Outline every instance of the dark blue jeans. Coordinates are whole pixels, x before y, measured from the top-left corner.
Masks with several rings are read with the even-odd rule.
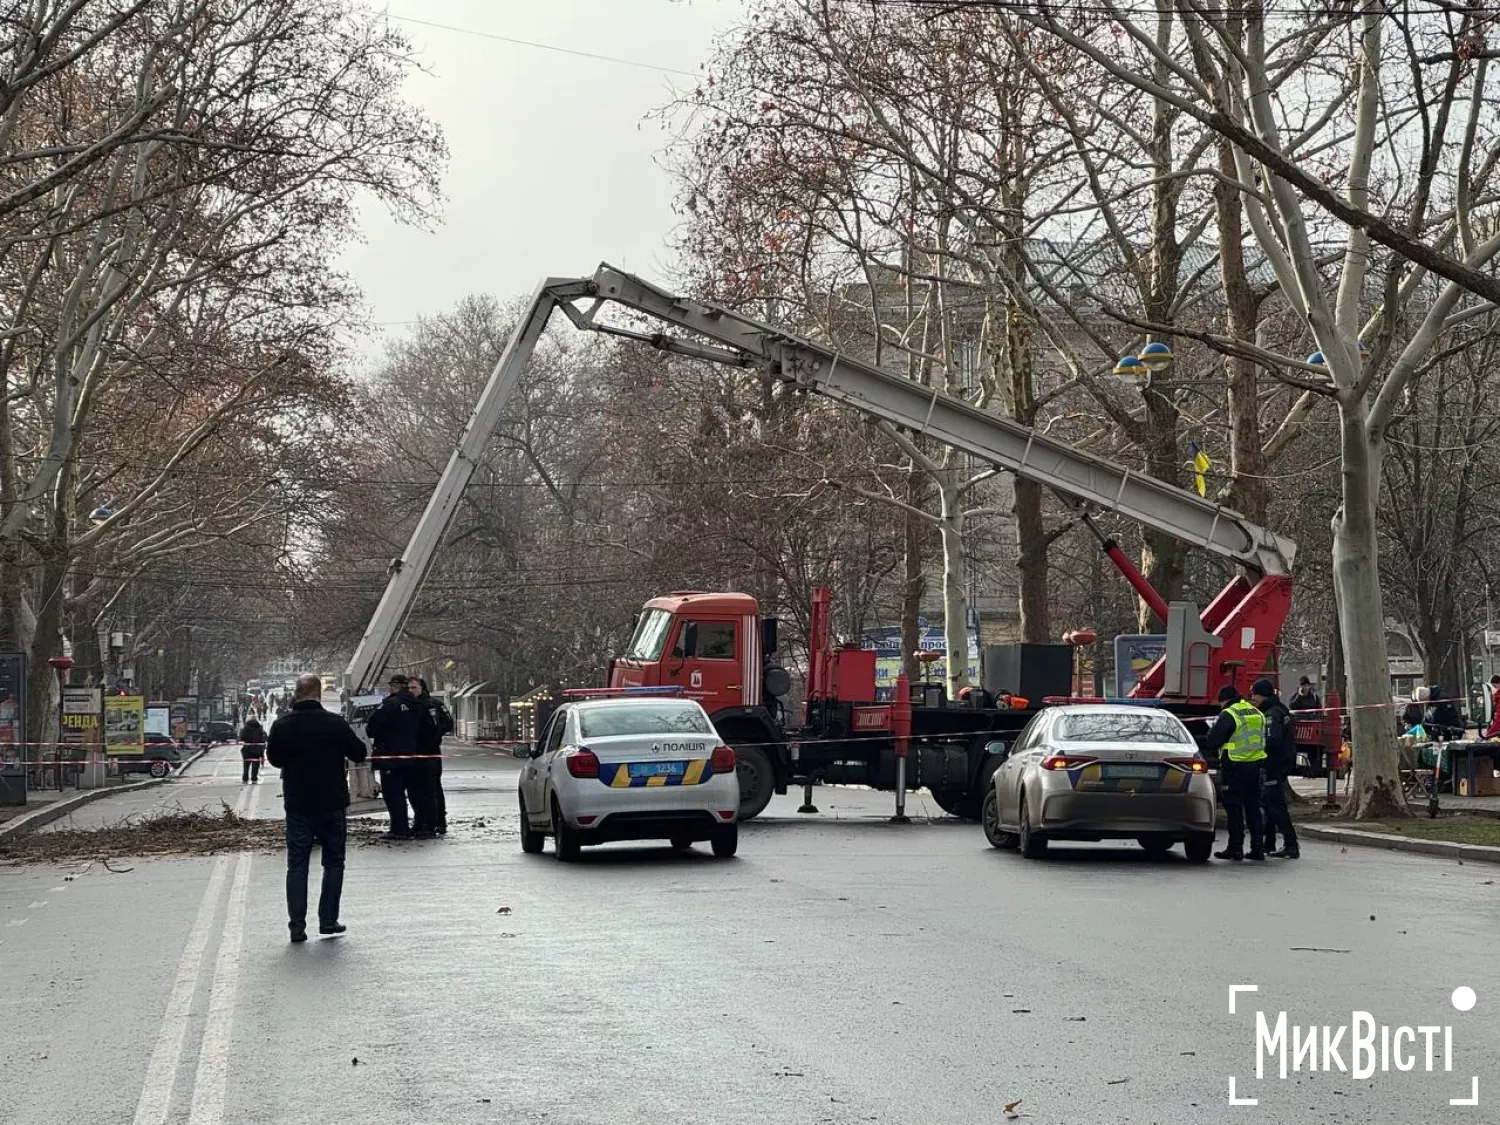
[[[320,847],[323,872],[318,914],[320,926],[338,922],[345,863],[346,839],[346,822],[344,809],[314,816],[287,812],[285,821],[288,858],[286,889],[290,929],[304,929],[306,924],[307,890],[311,850],[315,843]]]

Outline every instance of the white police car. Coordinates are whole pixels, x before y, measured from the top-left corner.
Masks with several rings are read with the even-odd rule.
[[[559,860],[576,860],[581,846],[624,840],[667,839],[678,850],[706,840],[718,858],[732,857],[737,849],[739,793],[734,750],[722,742],[703,708],[694,700],[657,694],[639,695],[625,692],[578,692],[555,712],[537,745],[519,752],[527,759],[519,784],[521,848],[531,854],[542,852],[545,837],[551,834]]]

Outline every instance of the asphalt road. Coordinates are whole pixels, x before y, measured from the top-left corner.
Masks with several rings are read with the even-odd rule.
[[[5,1078],[3,1120],[21,1125],[391,1122],[624,1123],[962,1123],[1003,1121],[1006,1102],[1040,1124],[1492,1121],[1500,1094],[1500,986],[1491,984],[1499,870],[1308,843],[1302,862],[1261,867],[1149,862],[1134,846],[1060,846],[1042,863],[992,851],[976,826],[947,822],[888,826],[889,795],[819,790],[820,817],[797,817],[791,796],[744,830],[738,860],[624,845],[588,852],[576,867],[520,854],[513,824],[515,763],[492,752],[459,752],[445,768],[453,833],[444,840],[360,846],[350,854],[343,939],[286,943],[279,854],[130,862],[76,869],[0,866],[0,1062]],[[1452,1073],[1306,1074],[1255,1082],[1254,1007],[1303,1023],[1347,1024],[1356,1008],[1389,1025],[1451,1025]],[[275,770],[248,788],[216,767],[216,751],[154,799],[231,800],[252,816],[276,813]],[[1449,995],[1462,984],[1478,992],[1472,1011],[1455,1011]],[[1228,984],[1259,984],[1229,1016]],[[1476,1075],[1480,1106],[1451,1107]],[[1258,1107],[1228,1106],[1228,1076]]]

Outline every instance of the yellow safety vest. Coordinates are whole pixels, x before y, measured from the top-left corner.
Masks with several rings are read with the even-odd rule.
[[[1249,701],[1241,699],[1223,709],[1235,720],[1236,728],[1234,733],[1223,748],[1231,762],[1254,762],[1266,759],[1266,724],[1264,715]]]

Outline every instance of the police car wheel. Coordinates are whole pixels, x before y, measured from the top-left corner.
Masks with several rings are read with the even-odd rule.
[[[1147,853],[1151,858],[1161,858],[1166,856],[1171,850],[1174,845],[1173,837],[1157,834],[1148,834],[1137,837],[1137,842]]]
[[[731,858],[736,854],[738,839],[738,827],[736,823],[729,825],[714,827],[711,843],[713,854],[719,858]]]
[[[521,847],[523,852],[527,854],[540,854],[543,850],[545,837],[543,833],[533,828],[530,823],[529,815],[523,795],[519,802]]]
[[[1184,842],[1184,849],[1189,862],[1198,864],[1210,862],[1215,840],[1214,835],[1210,833],[1204,833],[1188,837]]]
[[[1019,818],[1019,844],[1023,857],[1030,859],[1040,859],[1046,855],[1048,840],[1036,832],[1032,827],[1028,804],[1023,794]]]
[[[685,851],[690,849],[694,842],[691,837],[679,837],[670,838],[670,846],[677,851]]]
[[[992,788],[986,797],[983,808],[982,823],[987,841],[996,849],[1015,849],[1020,842],[1015,834],[1003,830],[1000,825],[998,811],[998,794]]]
[[[552,804],[552,822],[555,852],[557,859],[563,862],[572,862],[578,859],[581,847],[577,832],[568,825],[562,815],[555,798]]]

